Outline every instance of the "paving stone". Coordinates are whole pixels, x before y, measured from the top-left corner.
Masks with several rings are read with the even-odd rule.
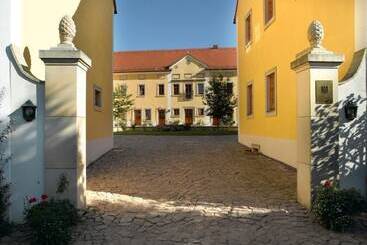
[[[81,212],[83,220],[74,231],[74,244],[120,244],[179,245],[183,244],[218,245],[225,244],[257,245],[265,244],[296,245],[303,244],[322,245],[367,244],[367,232],[339,234],[327,230],[312,222],[306,210],[296,203],[296,171],[263,156],[247,152],[245,147],[238,144],[235,136],[198,137],[118,136],[115,140],[115,149],[100,159],[87,169],[87,195],[88,209]],[[20,244],[12,240],[17,236],[12,235],[9,239],[8,244]]]

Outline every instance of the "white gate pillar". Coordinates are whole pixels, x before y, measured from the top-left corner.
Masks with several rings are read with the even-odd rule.
[[[296,71],[297,75],[297,199],[303,205],[310,208],[312,203],[313,193],[316,187],[326,180],[338,178],[338,122],[339,118],[338,107],[338,67],[344,62],[344,56],[329,51],[321,46],[324,35],[324,30],[322,25],[319,21],[315,21],[310,25],[309,32],[309,39],[311,47],[296,56],[296,60],[291,63],[291,68]]]
[[[74,21],[66,15],[61,21],[59,27],[61,43],[55,48],[40,51],[40,57],[44,62],[46,66],[45,85],[45,141],[44,153],[45,159],[45,193],[56,198],[66,198],[73,202],[78,208],[83,208],[86,204],[86,92],[86,73],[92,64],[90,58],[81,51],[76,49],[72,42],[76,33]]]

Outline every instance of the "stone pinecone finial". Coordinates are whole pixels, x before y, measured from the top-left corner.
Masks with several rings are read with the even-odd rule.
[[[76,28],[75,24],[73,20],[70,16],[66,15],[61,19],[59,26],[60,44],[65,44],[74,46],[73,41],[74,38],[76,34]]]
[[[310,25],[308,33],[308,38],[312,48],[322,48],[322,42],[324,38],[324,28],[321,22],[317,20],[314,20]]]

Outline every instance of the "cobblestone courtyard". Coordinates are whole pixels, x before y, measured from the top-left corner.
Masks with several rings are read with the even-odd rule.
[[[88,168],[88,202],[90,209],[84,215],[82,224],[75,231],[76,244],[282,244],[367,244],[366,234],[338,234],[330,232],[312,222],[305,210],[295,202],[296,180],[296,172],[275,161],[246,151],[244,147],[238,144],[235,136],[199,137],[180,137],[170,136],[166,137],[150,136],[121,136],[115,138],[115,149]]]

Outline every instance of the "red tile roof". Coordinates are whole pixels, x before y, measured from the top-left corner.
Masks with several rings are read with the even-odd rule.
[[[143,72],[164,71],[168,71],[169,67],[187,55],[190,55],[208,67],[206,69],[215,70],[215,69],[222,70],[233,70],[237,68],[236,52],[236,48],[203,48],[201,49],[187,49],[165,50],[137,51],[115,52],[114,55],[114,67],[113,69],[114,73]]]

